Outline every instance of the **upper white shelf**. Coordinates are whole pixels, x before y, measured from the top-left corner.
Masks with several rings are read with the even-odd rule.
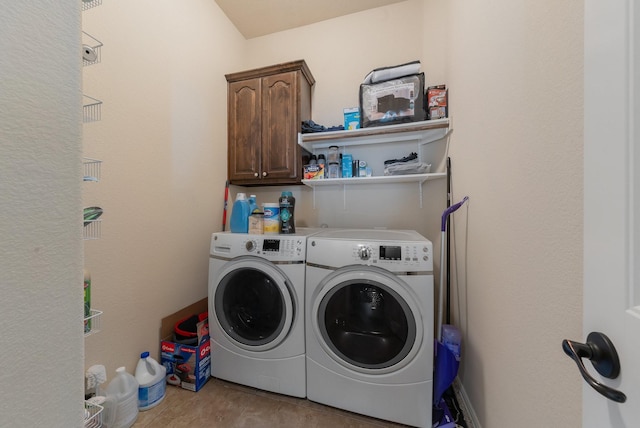
[[[449,118],[441,119],[416,122],[351,130],[298,134],[298,144],[308,151],[313,152],[318,149],[327,148],[334,145],[344,147],[369,144],[376,144],[418,140],[425,144],[442,139],[449,131]]]
[[[409,174],[405,175],[383,176],[362,177],[350,178],[301,180],[304,184],[310,187],[314,187],[336,185],[350,185],[383,183],[387,184],[396,183],[408,183],[412,182],[423,183],[427,181],[446,177],[446,173],[429,173],[427,174]]]

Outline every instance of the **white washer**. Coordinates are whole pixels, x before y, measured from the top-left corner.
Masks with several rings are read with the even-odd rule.
[[[250,234],[214,233],[211,240],[209,270],[209,323],[212,348],[211,353],[212,376],[233,382],[273,392],[299,397],[306,397],[304,318],[304,291],[306,246],[307,236],[314,230],[300,228],[295,235],[254,235]]]
[[[433,352],[434,283],[433,278],[433,244],[415,231],[344,229],[320,232],[308,239],[307,250],[306,291],[307,398],[316,402],[378,418],[419,427],[431,427]]]

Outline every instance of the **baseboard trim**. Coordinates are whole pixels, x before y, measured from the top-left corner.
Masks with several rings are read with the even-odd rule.
[[[460,405],[464,407],[463,412],[470,418],[474,428],[482,428],[482,427],[475,412],[464,387],[460,380],[456,377],[454,380],[454,388],[458,391],[461,401]]]

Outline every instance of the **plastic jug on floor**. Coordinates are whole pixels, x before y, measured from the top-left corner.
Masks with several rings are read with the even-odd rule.
[[[156,406],[164,399],[166,392],[166,367],[158,363],[156,360],[149,356],[149,352],[143,352],[137,365],[135,373],[135,378],[139,384],[138,391],[138,407],[140,411],[147,410]]]
[[[129,428],[134,424],[138,416],[138,383],[134,376],[126,372],[125,367],[119,367],[116,371],[116,375],[111,381],[107,387],[106,392],[105,411],[104,426],[107,428]]]

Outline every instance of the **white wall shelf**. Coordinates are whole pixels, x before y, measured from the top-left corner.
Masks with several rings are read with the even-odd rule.
[[[330,179],[324,179],[302,180],[302,183],[310,187],[315,187],[337,185],[364,185],[384,183],[386,184],[395,183],[423,183],[430,180],[444,178],[446,177],[446,173],[429,173],[425,174],[411,174],[403,175],[381,176],[346,178]]]
[[[90,311],[90,315],[84,318],[84,337],[86,337],[99,332],[101,329],[101,316],[103,313],[102,311],[92,308]]]
[[[83,95],[83,123],[95,122],[101,120],[101,111],[102,101],[87,95]]]
[[[96,7],[102,4],[102,0],[82,0],[82,11],[88,10],[92,8]]]
[[[103,45],[101,42],[89,34],[83,31],[82,33],[83,53],[83,66],[87,66],[95,64],[101,62],[101,48]]]
[[[102,162],[101,160],[90,158],[85,157],[83,160],[83,181],[92,182],[98,182],[100,179],[101,166]]]
[[[85,400],[85,409],[84,428],[99,428],[103,426],[102,419],[104,409],[101,405],[94,403]]]
[[[325,149],[331,146],[347,147],[376,144],[386,144],[405,141],[420,141],[424,144],[439,140],[445,137],[449,131],[450,125],[449,118],[425,121],[352,130],[299,134],[298,143],[312,154],[320,149]]]
[[[82,63],[84,67],[101,63],[101,50],[103,43],[85,31],[82,31]],[[84,401],[84,428],[101,428],[103,424],[103,406],[93,401],[97,396]],[[90,302],[85,300],[83,327],[85,338],[96,333],[100,332],[102,311],[90,307]],[[101,120],[102,101],[87,95],[83,94],[82,112],[83,111],[82,123],[89,123]],[[83,182],[100,182],[102,160],[84,157],[82,161],[83,165]],[[101,235],[101,219],[89,219],[83,218],[83,225],[82,240],[89,240],[99,239]],[[80,0],[83,12],[101,5],[103,0]]]
[[[83,220],[84,224],[83,231],[83,240],[96,240],[101,238],[101,220],[100,219],[96,220]]]
[[[421,208],[423,203],[422,198],[422,186],[425,182],[446,177],[446,161],[448,150],[448,136],[451,131],[449,118],[352,130],[298,134],[298,144],[313,154],[325,153],[330,146],[338,146],[340,152],[352,154],[354,160],[365,160],[372,169],[372,177],[362,177],[302,180],[302,183],[314,189],[314,209],[315,207],[315,188],[329,186],[338,186],[342,188],[344,204],[346,209],[346,186],[358,185],[409,183],[417,183]],[[412,152],[418,153],[418,161],[434,165],[435,172],[422,174],[384,175],[384,160],[402,158]]]

